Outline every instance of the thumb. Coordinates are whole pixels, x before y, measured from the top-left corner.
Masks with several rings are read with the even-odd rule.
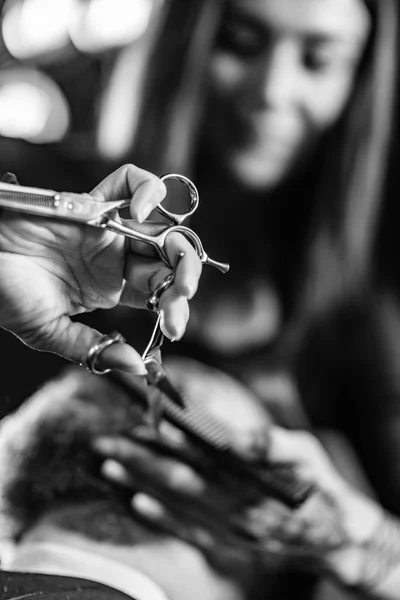
[[[90,349],[100,342],[102,335],[97,330],[78,322],[73,322],[68,316],[64,315],[58,319],[43,326],[37,336],[41,341],[35,344],[36,349],[56,353],[76,363],[87,365],[87,359]],[[140,354],[129,344],[117,342],[107,347],[98,354],[95,365],[97,370],[112,369],[118,369],[136,375],[143,375],[147,372]]]

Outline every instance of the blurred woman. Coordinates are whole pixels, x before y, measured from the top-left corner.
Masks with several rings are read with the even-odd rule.
[[[238,356],[265,350],[274,341],[280,348],[292,346],[295,331],[297,344],[311,326],[362,298],[362,305],[375,280],[373,248],[376,241],[387,165],[388,146],[393,120],[393,96],[396,49],[396,5],[390,0],[379,2],[355,0],[324,0],[318,3],[308,0],[264,0],[217,2],[168,3],[154,49],[143,97],[135,150],[139,162],[156,172],[173,171],[192,176],[198,185],[202,204],[208,208],[195,216],[193,225],[209,249],[232,263],[232,271],[225,279],[208,271],[195,306],[188,338],[223,360]]]
[[[204,207],[191,223],[210,251],[231,263],[231,272],[224,278],[207,270],[192,306],[192,315],[185,341],[172,349],[236,376],[263,400],[280,424],[290,428],[327,427],[339,429],[349,437],[380,501],[388,508],[398,512],[400,493],[398,420],[400,385],[397,374],[400,357],[398,307],[377,266],[377,245],[385,187],[393,115],[397,41],[397,3],[392,0],[191,0],[165,3],[148,68],[133,155],[138,164],[157,173],[172,170],[194,178]],[[175,196],[174,210],[185,200]],[[378,458],[385,456],[385,474]]]

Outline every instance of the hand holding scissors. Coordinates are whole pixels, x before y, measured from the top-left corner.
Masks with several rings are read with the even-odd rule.
[[[1,185],[0,206],[4,207],[0,221],[0,325],[11,331],[30,346],[59,354],[75,362],[85,362],[88,350],[99,340],[99,332],[78,322],[71,321],[71,317],[100,308],[110,308],[119,304],[142,308],[153,289],[171,270],[147,244],[137,244],[135,235],[125,242],[125,237],[105,228],[102,216],[114,209],[113,219],[124,227],[115,209],[130,202],[132,216],[144,220],[165,197],[165,186],[157,177],[132,165],[128,165],[116,171],[97,186],[90,195],[66,194],[5,184]],[[176,273],[173,289],[161,299],[160,304],[164,314],[164,324],[168,337],[179,337],[183,334],[188,316],[188,299],[195,293],[201,270],[201,263],[193,246],[184,236],[174,233],[165,240],[164,248],[171,265],[180,251],[185,252],[185,257]],[[127,344],[116,344],[104,353],[104,359],[111,368],[121,368],[131,372],[145,373],[141,356]],[[155,227],[142,222],[141,228],[147,236],[157,236]],[[99,225],[92,227],[81,227],[86,223],[90,226],[93,218]]]
[[[171,265],[166,248],[167,238],[173,233],[180,233],[192,244],[202,263],[213,266],[225,273],[230,269],[228,264],[215,261],[210,258],[205,251],[200,239],[194,231],[181,224],[198,209],[199,201],[199,196],[195,185],[186,177],[176,174],[167,174],[159,178],[163,182],[173,179],[180,181],[189,189],[190,203],[188,210],[181,214],[170,212],[160,205],[155,206],[155,210],[173,224],[166,227],[156,234],[148,234],[135,228],[124,225],[121,220],[116,218],[115,212],[119,209],[130,206],[132,200],[118,199],[102,201],[88,195],[25,187],[0,182],[0,205],[6,208],[36,215],[86,224],[95,227],[103,228],[131,239],[151,245],[155,247],[160,257],[167,265]]]

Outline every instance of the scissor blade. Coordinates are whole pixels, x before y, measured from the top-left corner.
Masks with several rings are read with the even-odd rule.
[[[149,383],[157,388],[162,393],[166,395],[173,403],[181,408],[185,407],[185,402],[184,397],[180,391],[173,385],[166,371],[160,362],[150,356],[145,362],[147,373],[146,378]]]
[[[126,200],[122,200],[106,202],[102,202],[90,197],[88,194],[80,194],[65,192],[59,192],[38,188],[33,188],[10,184],[0,182],[0,207],[25,213],[86,223],[93,225],[101,225],[103,216],[112,211],[118,209],[126,204]]]

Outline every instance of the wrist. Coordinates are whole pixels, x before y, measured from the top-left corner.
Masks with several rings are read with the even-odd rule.
[[[368,498],[347,487],[340,496],[340,509],[342,516],[342,524],[347,540],[341,548],[330,553],[328,560],[328,569],[334,577],[347,586],[360,586],[365,575],[365,565],[369,546],[375,535],[383,519],[384,512],[380,506]]]
[[[342,584],[353,591],[373,597],[398,598],[398,594],[400,575],[400,521],[374,502],[353,491],[349,490],[341,496],[341,508],[343,516],[343,522],[348,541],[340,550],[334,552],[329,556],[328,567],[330,574]]]
[[[380,520],[376,528],[364,546],[364,555],[359,580],[353,587],[354,590],[375,597],[394,598],[398,598],[400,568],[400,521],[395,517],[385,511],[382,511]]]

